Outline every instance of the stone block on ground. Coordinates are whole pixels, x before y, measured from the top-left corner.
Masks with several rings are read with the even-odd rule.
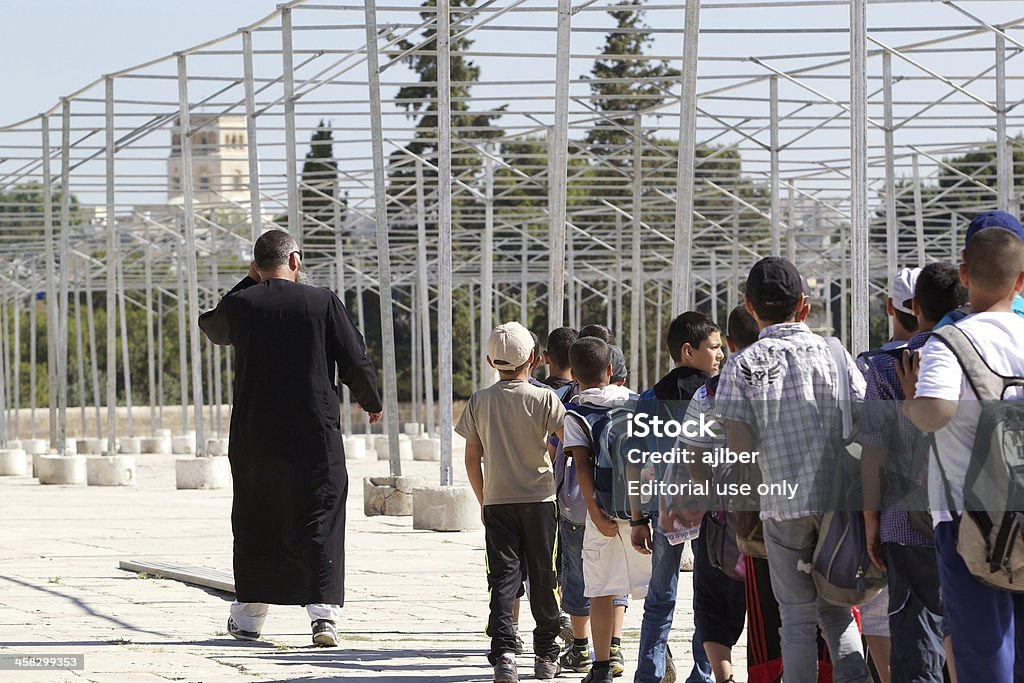
[[[408,423],[403,423],[402,428],[403,433],[412,437],[418,436],[422,434],[423,428],[422,424],[413,422]]]
[[[121,437],[118,441],[118,452],[122,454],[137,454],[141,453],[141,439],[138,437]]]
[[[175,461],[176,489],[212,489],[229,488],[231,484],[230,464],[227,457],[182,458]]]
[[[420,530],[445,531],[463,531],[481,528],[480,507],[471,488],[463,486],[437,486],[420,488],[413,492],[413,528]]]
[[[48,452],[49,445],[46,439],[24,439],[22,443],[21,447],[26,453],[31,455],[36,454],[43,454]]]
[[[440,461],[440,439],[436,437],[420,436],[412,440],[413,460],[420,461],[427,461],[436,462]]]
[[[157,454],[168,455],[172,453],[172,442],[170,436],[157,436],[153,437],[144,437],[140,439],[140,452],[144,454]]]
[[[170,439],[173,435],[172,429],[167,428],[158,428],[154,430],[153,435],[156,437],[162,437]]]
[[[196,441],[195,436],[184,435],[182,436],[176,436],[172,437],[172,453],[180,455],[194,455],[196,451]]]
[[[0,449],[0,476],[23,476],[29,472],[29,457],[22,448],[8,448],[6,449]]]
[[[77,454],[77,439],[73,438],[65,438],[65,455],[73,455]]]
[[[426,481],[421,477],[398,476],[400,477],[370,477],[364,478],[364,515],[369,516],[383,515],[388,516],[411,516],[413,512],[413,490],[426,486]]]
[[[366,441],[361,438],[346,435],[343,439],[343,443],[346,460],[365,460],[367,455]]]
[[[373,440],[375,452],[379,461],[386,461],[390,460],[390,449],[389,440],[386,435],[377,435]],[[412,440],[406,435],[399,435],[399,455],[401,460],[413,460],[413,454]]]
[[[99,455],[86,458],[87,485],[92,486],[133,486],[136,482],[136,462],[135,457],[128,455]]]
[[[225,437],[215,437],[207,439],[205,454],[210,457],[227,456],[228,454],[228,439]]]
[[[96,454],[102,452],[106,449],[107,441],[92,437],[76,439],[76,453],[81,454]]]
[[[86,457],[82,455],[66,456],[37,454],[39,458],[37,465],[37,475],[41,484],[54,485],[83,485],[87,483]]]
[[[22,444],[22,439],[9,439],[6,444],[6,448],[13,449],[22,449],[23,451]]]

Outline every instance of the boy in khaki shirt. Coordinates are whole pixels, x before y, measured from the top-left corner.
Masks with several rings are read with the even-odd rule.
[[[465,462],[469,481],[482,507],[482,519],[485,530],[490,607],[487,633],[492,639],[488,658],[494,669],[494,683],[512,683],[519,680],[515,660],[516,635],[513,623],[513,606],[522,581],[524,563],[530,586],[530,605],[537,626],[534,631],[535,677],[544,681],[554,678],[559,672],[559,648],[555,641],[560,631],[555,565],[557,528],[556,490],[546,440],[551,433],[561,434],[565,410],[554,391],[533,386],[527,381],[535,358],[533,335],[519,323],[509,322],[494,328],[487,342],[488,361],[499,373],[499,382],[472,395],[455,430],[466,439]]]

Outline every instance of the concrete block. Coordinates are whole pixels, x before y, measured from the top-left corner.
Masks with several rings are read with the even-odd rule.
[[[228,438],[222,437],[207,438],[205,455],[211,457],[228,456]]]
[[[65,485],[82,485],[87,483],[86,458],[81,455],[68,456],[46,455],[38,454],[39,458],[37,466],[38,479],[41,484]]]
[[[138,437],[121,437],[118,441],[118,452],[122,454],[137,454],[141,453],[141,439]]]
[[[420,461],[429,461],[436,462],[440,461],[440,439],[436,437],[420,436],[412,440],[413,460]]]
[[[22,444],[22,440],[18,439],[11,439],[7,441],[6,448],[13,449],[22,449],[23,451]]]
[[[480,507],[471,489],[464,486],[437,486],[417,489],[413,495],[413,528],[420,530],[445,531],[462,531],[481,528]]]
[[[92,437],[76,439],[76,453],[87,454],[96,454],[106,451],[107,441]]]
[[[42,458],[46,454],[29,454],[27,457],[31,459],[31,476],[36,478],[39,476],[40,462]]]
[[[422,477],[370,477],[364,478],[364,515],[369,516],[383,515],[390,516],[411,516],[413,512],[413,490],[425,487],[426,483]]]
[[[29,472],[29,457],[22,448],[8,448],[0,450],[0,476],[23,476]]]
[[[379,435],[374,437],[374,449],[377,455],[378,461],[388,461],[390,457],[389,441],[386,435]],[[412,441],[405,435],[400,435],[399,442],[399,454],[401,460],[412,460],[413,456]]]
[[[402,428],[402,432],[406,435],[413,437],[418,436],[422,434],[423,428],[422,424],[418,423],[403,423]]]
[[[144,437],[140,439],[140,453],[147,454],[162,454],[166,455],[172,453],[172,441],[170,436],[158,436],[154,437]]]
[[[153,435],[156,437],[161,437],[169,439],[173,436],[172,430],[168,428],[158,428],[154,430]]]
[[[176,489],[210,489],[229,488],[231,484],[230,464],[227,457],[205,457],[203,458],[185,458],[177,459],[175,463],[176,481]]]
[[[22,441],[21,448],[28,454],[43,454],[48,453],[49,445],[46,439],[26,439]]]
[[[128,455],[119,455],[107,456],[99,455],[86,458],[87,485],[92,486],[133,486],[136,482],[136,462],[135,457]]]
[[[346,460],[366,460],[366,440],[357,437],[345,436],[343,440],[345,455]]]
[[[73,455],[77,454],[77,439],[73,438],[66,438],[65,443],[65,455]]]
[[[191,454],[195,454],[196,450],[196,441],[195,436],[183,435],[185,436],[176,436],[172,437],[172,453],[182,455]]]

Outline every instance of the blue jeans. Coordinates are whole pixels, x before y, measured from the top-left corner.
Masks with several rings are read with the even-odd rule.
[[[950,628],[956,669],[960,681],[984,681],[994,683],[1020,683],[1024,678],[1024,659],[1021,655],[1021,638],[1024,634],[1024,594],[1016,594],[986,586],[971,574],[956,549],[957,531],[952,522],[942,522],[935,527],[935,540],[938,557],[943,606]]]
[[[561,581],[562,591],[561,608],[564,613],[576,617],[590,617],[590,599],[584,596],[584,582],[582,552],[585,524],[577,524],[559,517],[559,544],[561,552]],[[613,599],[613,605],[627,607],[629,602],[628,596],[620,596]]]
[[[667,645],[675,610],[681,559],[684,544],[672,546],[658,529],[658,514],[652,514],[653,551],[652,556],[652,574],[644,606],[635,683],[660,683],[665,674]],[[695,630],[692,642],[694,666],[685,683],[712,683],[711,668],[704,650],[700,632]],[[694,555],[703,550],[695,541],[691,547]]]
[[[820,531],[821,515],[813,515],[793,519],[764,521],[764,534],[773,591],[779,605],[781,620],[781,648],[786,683],[816,683],[818,679],[817,669],[818,649],[816,626],[820,628],[829,648],[833,663],[833,682],[838,683],[868,683],[870,679],[859,632],[849,607],[832,606],[821,598],[810,573],[813,555]]]

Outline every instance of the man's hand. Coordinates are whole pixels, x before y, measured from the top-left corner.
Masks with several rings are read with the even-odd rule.
[[[653,543],[650,524],[645,524],[631,527],[631,542],[632,546],[637,552],[647,555],[651,554],[653,550]]]
[[[375,424],[379,422],[382,418],[382,412],[368,412],[368,421],[370,425]]]
[[[261,276],[257,268],[254,259],[250,263],[248,271],[248,277],[252,278],[256,283],[260,283],[262,280]]]
[[[905,351],[895,364],[895,370],[906,400],[914,399],[916,395],[916,387],[919,374],[920,356],[921,358],[920,350],[914,351]]]
[[[876,511],[864,511],[865,528],[867,551],[870,559],[873,564],[882,571],[886,571],[886,566],[880,538],[880,513]]]
[[[602,535],[609,538],[614,537],[618,534],[618,524],[613,520],[601,512],[601,514],[597,516],[591,516],[592,521]]]

